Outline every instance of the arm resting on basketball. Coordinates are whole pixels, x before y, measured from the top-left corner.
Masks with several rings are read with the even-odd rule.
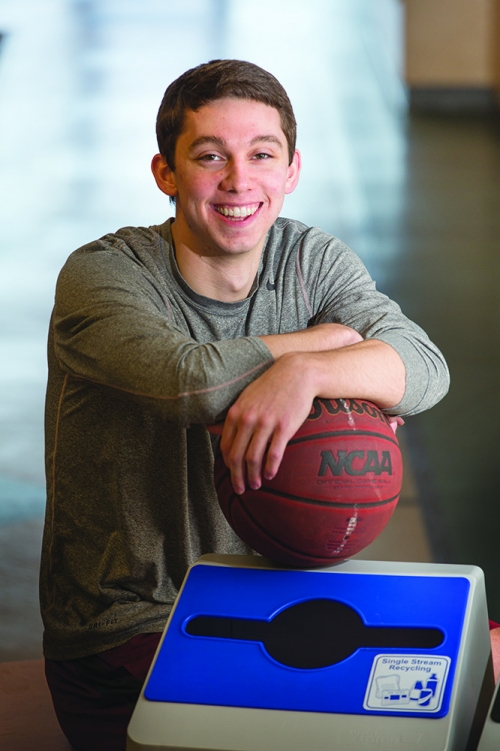
[[[402,360],[391,346],[379,340],[371,339],[334,350],[309,352],[294,352],[282,354],[270,368],[244,390],[229,410],[224,425],[220,447],[226,464],[230,470],[233,486],[238,493],[244,492],[246,474],[250,488],[260,488],[262,476],[269,480],[277,473],[286,445],[307,417],[314,397],[333,398],[361,398],[375,402],[379,407],[388,409],[400,402],[405,391],[405,370]],[[274,356],[276,350],[270,337],[262,337]]]

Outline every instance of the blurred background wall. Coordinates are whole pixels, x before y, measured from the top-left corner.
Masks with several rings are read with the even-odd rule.
[[[500,82],[500,60],[498,52],[500,40],[499,21],[499,4],[497,0],[405,0],[405,78],[409,88],[409,98],[412,109],[468,111],[474,108],[478,110],[493,110],[498,106]]]
[[[58,271],[73,249],[123,225],[158,223],[170,215],[170,207],[150,177],[149,162],[155,152],[154,119],[166,85],[187,68],[218,56],[250,59],[274,73],[288,90],[296,112],[304,167],[299,187],[286,201],[283,213],[323,228],[345,241],[360,255],[381,288],[397,300],[408,315],[424,327],[447,356],[452,376],[451,393],[431,412],[409,419],[399,433],[405,453],[405,484],[400,506],[387,530],[365,556],[399,560],[428,560],[477,564],[485,570],[492,618],[500,619],[499,510],[496,472],[500,416],[499,359],[499,97],[499,0],[256,0],[251,4],[225,0],[4,0],[0,2],[0,461],[0,660],[31,658],[40,655],[41,624],[37,604],[37,575],[45,498],[43,464],[43,412],[46,334]]]

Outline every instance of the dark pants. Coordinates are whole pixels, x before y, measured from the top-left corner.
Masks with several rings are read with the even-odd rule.
[[[126,751],[126,730],[158,644],[161,633],[139,635],[120,646],[92,656],[66,661],[45,660],[45,673],[58,721],[64,733],[76,751]]]

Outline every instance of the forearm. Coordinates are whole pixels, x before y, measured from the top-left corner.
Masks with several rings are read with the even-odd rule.
[[[260,336],[260,338],[267,346],[275,360],[286,354],[301,352],[322,352],[339,349],[363,341],[363,337],[353,328],[340,324],[330,323],[316,325],[306,329],[290,333]]]
[[[405,383],[406,377],[404,364],[397,352],[390,345],[375,339],[370,339],[345,347],[324,352],[294,353],[282,356],[280,368],[287,369],[297,369],[302,375],[303,388],[307,390],[312,397],[335,398],[358,398],[373,401],[381,408],[388,409],[397,405],[403,398],[405,391]]]
[[[306,359],[297,366],[302,369],[312,367],[312,375],[321,380],[321,390],[331,395],[330,385],[339,386],[340,396],[348,394],[354,397],[369,398],[386,408],[397,407],[396,413],[406,415],[415,414],[429,408],[446,393],[449,377],[445,361],[440,353],[431,342],[420,342],[405,329],[395,327],[365,339],[354,328],[340,324],[329,323],[318,325],[292,333],[259,337],[271,352],[276,363],[283,355],[323,353],[324,357]],[[351,388],[356,388],[356,394],[350,392]]]

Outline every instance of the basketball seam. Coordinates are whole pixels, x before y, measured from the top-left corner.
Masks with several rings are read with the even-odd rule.
[[[398,440],[382,433],[362,430],[363,431],[342,430],[344,431],[335,431],[320,433],[312,433],[309,435],[291,439],[287,445],[291,445],[312,440],[341,436],[372,436],[381,438],[399,447]]]
[[[373,508],[385,505],[399,498],[399,493],[387,499],[376,501],[362,502],[364,501],[354,502],[350,501],[345,503],[336,501],[314,499],[310,499],[284,492],[268,486],[262,486],[259,490],[293,501],[302,502],[308,504],[331,508],[357,508],[362,509],[369,508]]]
[[[301,502],[322,507],[351,509],[355,508],[359,509],[374,508],[382,506],[391,503],[399,498],[400,492],[386,499],[375,501],[343,502],[315,499],[309,499],[279,490],[273,487],[264,485],[258,490],[293,501]],[[223,483],[229,478],[229,469],[219,479],[216,484],[216,490],[218,491]],[[243,502],[243,497],[233,491],[230,498],[240,498]]]

